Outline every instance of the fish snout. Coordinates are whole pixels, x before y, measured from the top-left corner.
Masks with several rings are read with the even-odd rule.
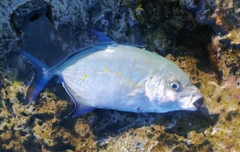
[[[194,106],[198,108],[198,109],[204,105],[204,99],[202,97],[198,99],[193,103]]]
[[[204,103],[204,99],[202,97],[198,99],[192,104],[198,109],[199,113],[200,112],[204,115],[208,117],[210,116],[210,114],[207,107]]]

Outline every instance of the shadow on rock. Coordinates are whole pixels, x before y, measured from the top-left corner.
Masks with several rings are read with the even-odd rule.
[[[219,115],[210,115],[204,111],[199,110],[194,112],[186,111],[178,111],[161,114],[155,113],[133,113],[123,112],[111,110],[103,110],[97,109],[92,112],[77,118],[69,118],[62,121],[61,125],[72,130],[76,124],[79,119],[83,119],[84,123],[87,123],[90,127],[90,129],[94,135],[97,140],[103,139],[110,135],[113,136],[118,136],[126,131],[147,126],[150,127],[154,125],[163,126],[164,128],[164,132],[174,133],[186,137],[189,131],[193,131],[202,132],[209,127],[214,125],[217,121]]]

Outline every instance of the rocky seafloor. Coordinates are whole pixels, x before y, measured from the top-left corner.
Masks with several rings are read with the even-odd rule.
[[[0,151],[101,151],[202,151],[239,151],[240,147],[240,75],[239,71],[240,57],[240,2],[236,0],[129,0],[105,0],[101,1],[95,0],[63,0],[57,1],[47,0],[43,1],[39,0],[2,0],[0,4],[0,104]],[[143,114],[129,113],[110,110],[95,110],[80,117],[65,119],[74,106],[67,94],[60,84],[55,84],[56,78],[52,79],[32,103],[25,105],[21,103],[25,96],[28,87],[34,75],[32,69],[22,58],[17,55],[16,51],[24,50],[30,53],[48,65],[52,67],[73,53],[93,45],[95,38],[91,31],[93,29],[101,31],[119,43],[135,45],[157,53],[173,61],[189,75],[191,80],[200,90],[204,98],[209,114],[204,113],[200,111],[192,112],[185,111],[162,114]]]

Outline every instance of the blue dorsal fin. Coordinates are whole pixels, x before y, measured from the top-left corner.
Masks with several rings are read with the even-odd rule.
[[[112,39],[100,32],[93,30],[92,29],[93,32],[96,36],[98,40],[97,39],[97,43],[102,44],[116,44],[116,42],[112,40]]]
[[[75,95],[77,96],[73,95],[72,91],[73,92],[70,87],[69,88],[67,84],[63,82],[62,84],[64,88],[74,103],[75,106],[71,113],[64,118],[71,118],[75,117],[80,116],[91,111],[95,109],[95,108],[84,104],[84,99],[79,96]]]

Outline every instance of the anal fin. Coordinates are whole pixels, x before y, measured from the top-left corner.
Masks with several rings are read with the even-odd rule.
[[[75,117],[80,116],[89,112],[95,109],[94,107],[89,106],[83,103],[87,103],[86,102],[86,101],[84,102],[84,99],[77,95],[78,96],[72,95],[74,94],[70,87],[66,86],[68,85],[63,82],[62,84],[64,88],[68,94],[71,98],[75,105],[74,109],[73,110],[70,114],[65,117],[66,118],[71,118]]]
[[[81,105],[76,102],[73,103],[75,103],[75,107],[71,113],[64,118],[72,118],[83,115],[95,109],[95,108],[87,106],[83,104],[81,104]]]

